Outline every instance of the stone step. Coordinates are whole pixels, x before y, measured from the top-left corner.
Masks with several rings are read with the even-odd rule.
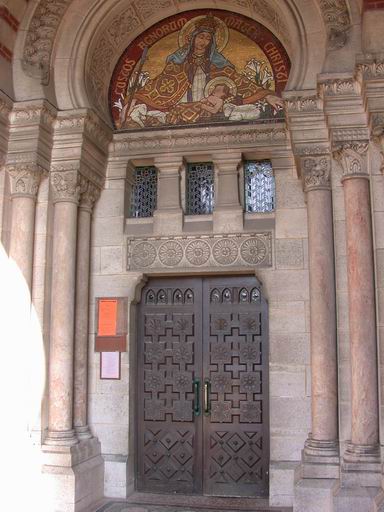
[[[382,489],[375,487],[360,487],[352,488],[340,488],[336,495],[334,500],[335,508],[335,512],[379,512],[384,511],[384,508],[377,508],[382,506]]]
[[[333,479],[301,479],[295,487],[294,505],[293,510],[295,512],[336,512],[333,505],[334,494],[338,486],[338,481]]]

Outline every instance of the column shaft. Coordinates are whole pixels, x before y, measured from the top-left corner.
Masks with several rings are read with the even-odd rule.
[[[330,178],[330,157],[326,155],[303,158],[302,163],[305,190],[307,195],[308,235],[309,257],[311,348],[311,360],[312,432],[305,444],[305,455],[310,462],[312,456],[321,456],[324,462],[331,462],[329,457],[338,457],[338,438],[337,361],[335,283],[334,262],[332,198]]]
[[[64,201],[55,203],[54,211],[52,271],[51,314],[50,349],[49,382],[49,434],[47,443],[55,444],[73,444],[77,442],[72,429],[73,409],[73,366],[74,344],[74,311],[77,219],[77,202]]]
[[[351,439],[353,445],[376,445],[378,441],[378,405],[376,331],[373,250],[369,182],[366,178],[358,177],[343,180],[345,201],[348,271],[349,309],[350,342],[351,356],[352,382],[352,422]]]
[[[12,198],[12,212],[11,231],[9,255],[15,262],[22,273],[30,289],[32,284],[33,255],[34,237],[35,211],[35,198],[28,196],[16,196]]]
[[[77,263],[76,282],[76,310],[75,333],[74,394],[74,424],[78,437],[90,437],[87,422],[87,399],[88,361],[88,335],[89,305],[89,273],[91,216],[91,212],[81,207],[79,211],[78,228]]]
[[[312,410],[312,439],[319,441],[336,441],[338,436],[337,431],[337,372],[335,294],[332,203],[330,190],[310,190],[307,195],[310,289],[311,358]]]

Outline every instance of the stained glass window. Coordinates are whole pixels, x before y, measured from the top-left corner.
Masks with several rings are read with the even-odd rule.
[[[188,164],[186,180],[186,213],[190,215],[208,214],[212,213],[214,205],[214,174],[213,165],[210,163],[195,163],[193,164]]]
[[[138,218],[145,217],[151,217],[156,207],[157,199],[157,172],[156,168],[152,166],[146,167],[135,167],[135,180],[132,188],[130,217],[134,217]]]
[[[270,212],[274,210],[275,206],[275,182],[271,162],[268,160],[264,160],[260,161],[246,161],[244,164],[244,185],[245,207],[245,212]]]

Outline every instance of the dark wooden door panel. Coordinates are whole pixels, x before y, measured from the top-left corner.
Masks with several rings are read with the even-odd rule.
[[[269,463],[267,305],[261,296],[256,279],[251,277],[214,277],[210,278],[166,279],[152,279],[144,289],[139,310],[138,335],[138,425],[137,431],[138,449],[138,489],[155,492],[197,494],[220,496],[267,496]],[[198,401],[202,410],[199,416]]]
[[[201,423],[195,421],[195,398],[193,382],[201,376],[201,280],[183,280],[183,286],[179,286],[181,281],[172,279],[151,280],[143,291],[139,317],[138,356],[139,361],[138,382],[138,489],[156,492],[200,493],[202,486]]]
[[[204,418],[204,494],[230,496],[266,496],[268,492],[269,443],[267,399],[268,395],[268,354],[266,344],[266,305],[262,299],[255,278],[206,278],[203,288],[203,363],[204,380],[209,387],[209,410]]]

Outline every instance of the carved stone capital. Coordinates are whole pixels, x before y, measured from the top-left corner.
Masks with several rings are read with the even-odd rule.
[[[100,195],[100,188],[84,176],[80,176],[80,200],[79,207],[82,209],[87,211],[91,213],[93,209],[95,203]]]
[[[334,158],[338,161],[342,168],[343,174],[343,179],[358,178],[369,178],[367,166],[367,152],[369,145],[368,141],[356,141],[342,144],[336,147],[333,153]]]
[[[319,156],[309,156],[301,158],[301,166],[303,179],[304,191],[308,192],[312,190],[323,189],[330,190],[331,186],[330,175],[330,157],[326,155]]]
[[[53,194],[53,203],[62,202],[72,202],[78,204],[80,197],[80,178],[79,171],[70,166],[67,167],[63,166],[58,166],[53,168],[51,175],[51,186]]]
[[[372,62],[363,62],[357,66],[357,73],[361,75],[365,80],[376,79],[384,79],[384,61],[374,61]]]
[[[17,163],[8,165],[5,167],[10,177],[11,193],[12,198],[17,197],[28,197],[36,199],[41,179],[46,173],[40,166],[35,163]]]

